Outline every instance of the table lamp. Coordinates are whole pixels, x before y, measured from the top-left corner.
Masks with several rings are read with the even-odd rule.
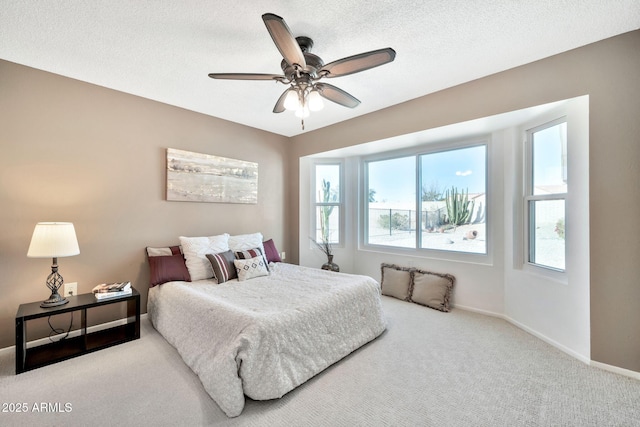
[[[41,303],[41,307],[46,308],[58,306],[68,303],[67,299],[59,294],[58,290],[63,284],[63,278],[58,272],[57,258],[78,255],[80,252],[73,224],[66,222],[41,222],[36,224],[28,251],[27,256],[33,258],[52,258],[51,274],[47,277],[46,286],[51,290],[51,294],[49,298]]]

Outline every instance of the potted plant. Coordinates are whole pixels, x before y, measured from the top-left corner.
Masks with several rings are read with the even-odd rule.
[[[332,247],[329,236],[329,222],[330,216],[335,206],[325,206],[320,207],[320,223],[321,239],[320,243],[317,239],[311,239],[315,244],[327,257],[327,263],[323,264],[321,268],[326,270],[339,272],[339,266],[333,262],[333,258]],[[330,182],[323,179],[322,184],[322,191],[321,200],[326,203],[337,200],[337,194],[332,193]]]
[[[327,257],[327,262],[320,267],[324,270],[334,271],[339,272],[339,266],[332,261],[334,256],[332,252],[332,246],[327,236],[322,232],[322,240],[318,241],[313,239],[312,240],[315,244]]]

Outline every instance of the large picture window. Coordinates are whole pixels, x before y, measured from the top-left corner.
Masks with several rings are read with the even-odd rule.
[[[313,182],[314,196],[314,221],[315,227],[314,238],[317,243],[323,242],[340,245],[342,244],[342,236],[343,224],[342,217],[343,213],[342,174],[342,163],[316,163],[314,169],[314,177]]]
[[[487,215],[486,180],[487,150],[486,143],[441,151],[427,152],[392,158],[365,160],[364,165],[366,198],[364,241],[366,245],[485,254],[487,253],[487,240],[486,219]]]
[[[529,130],[527,132],[525,156],[525,199],[526,248],[527,260],[529,264],[560,271],[565,271],[565,207],[568,190],[567,179],[567,124],[565,119],[560,119]]]

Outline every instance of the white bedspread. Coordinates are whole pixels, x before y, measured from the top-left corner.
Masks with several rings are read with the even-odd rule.
[[[381,334],[386,326],[380,299],[380,285],[370,277],[337,273],[282,263],[270,264],[271,275],[240,282],[235,280],[218,285],[212,280],[193,282],[171,282],[149,289],[148,312],[153,325],[178,351],[186,363],[199,377],[208,393],[229,417],[239,416],[244,406],[244,395],[256,400],[279,398],[334,363]]]

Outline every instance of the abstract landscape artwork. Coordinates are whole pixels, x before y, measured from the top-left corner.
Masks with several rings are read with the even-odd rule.
[[[258,189],[258,164],[256,163],[205,154],[167,148],[167,201],[181,201],[231,203],[256,204]]]

